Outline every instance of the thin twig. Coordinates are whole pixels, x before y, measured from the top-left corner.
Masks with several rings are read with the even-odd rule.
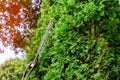
[[[52,17],[48,25],[47,29],[43,38],[42,42],[39,47],[35,57],[33,61],[28,64],[27,65],[25,70],[22,76],[21,80],[24,80],[25,77],[28,73],[28,77],[33,70],[37,64],[39,55],[40,55],[43,47],[45,43],[48,36],[48,34],[53,24],[54,20]]]

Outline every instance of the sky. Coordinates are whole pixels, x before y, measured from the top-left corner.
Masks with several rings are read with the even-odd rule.
[[[11,47],[10,46],[6,47],[5,48],[0,40],[0,64],[2,64],[6,61],[11,59],[19,57],[17,58],[21,59],[25,59],[25,51],[24,51],[20,48],[16,48],[16,51],[19,53],[15,54],[15,51],[11,49]]]

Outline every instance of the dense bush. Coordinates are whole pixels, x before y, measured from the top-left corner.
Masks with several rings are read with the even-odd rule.
[[[27,63],[33,60],[43,36],[49,20],[51,17],[55,17],[55,22],[53,27],[50,33],[44,48],[41,55],[40,55],[38,64],[36,68],[29,77],[30,77],[31,80],[61,80],[59,79],[68,80],[89,80],[87,79],[94,80],[103,80],[112,80],[116,79],[119,80],[120,78],[120,47],[119,48],[120,40],[120,31],[119,33],[120,27],[120,15],[119,13],[120,9],[120,5],[118,4],[118,0],[43,0],[41,10],[41,16],[39,17],[37,29],[34,30],[34,34],[31,40],[31,43],[30,48],[27,48],[27,57],[26,61]]]

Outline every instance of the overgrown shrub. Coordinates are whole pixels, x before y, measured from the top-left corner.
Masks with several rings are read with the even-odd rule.
[[[27,54],[27,58],[26,62],[28,62],[32,61],[35,55],[43,36],[49,20],[51,17],[55,17],[55,22],[53,27],[50,33],[45,46],[43,50],[42,49],[42,54],[40,55],[38,64],[35,70],[30,76],[29,76],[31,80],[84,80],[89,80],[87,79],[94,80],[112,80],[116,79],[119,80],[120,70],[119,65],[120,67],[120,46],[119,48],[120,40],[120,31],[119,33],[120,27],[119,29],[120,23],[120,17],[119,13],[120,9],[120,5],[118,4],[118,0],[66,0],[43,0],[41,10],[41,16],[39,17],[37,30],[35,28],[34,35],[31,40],[31,43],[30,48],[27,49],[28,53]]]

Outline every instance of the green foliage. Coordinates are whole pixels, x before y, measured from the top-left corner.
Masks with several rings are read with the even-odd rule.
[[[25,66],[21,63],[23,62],[17,58],[16,59],[12,59],[8,61],[7,61],[3,64],[0,65],[0,79],[3,80],[19,80],[20,79],[23,72],[22,73],[23,70],[21,66]]]
[[[67,80],[89,80],[87,79],[94,80],[112,80],[116,79],[118,80],[120,79],[119,75],[120,69],[119,71],[120,61],[120,46],[119,48],[120,40],[120,31],[119,33],[120,27],[119,29],[120,23],[120,17],[119,15],[120,7],[118,3],[118,0],[69,0],[44,0],[42,3],[41,11],[41,15],[38,21],[38,25],[37,29],[34,30],[34,35],[31,40],[31,44],[27,54],[27,59],[26,61],[27,63],[33,60],[43,36],[49,20],[52,17],[56,18],[55,19],[55,23],[50,33],[44,48],[41,55],[40,55],[38,64],[34,72],[30,75],[30,79],[33,80],[62,80],[60,79]]]

